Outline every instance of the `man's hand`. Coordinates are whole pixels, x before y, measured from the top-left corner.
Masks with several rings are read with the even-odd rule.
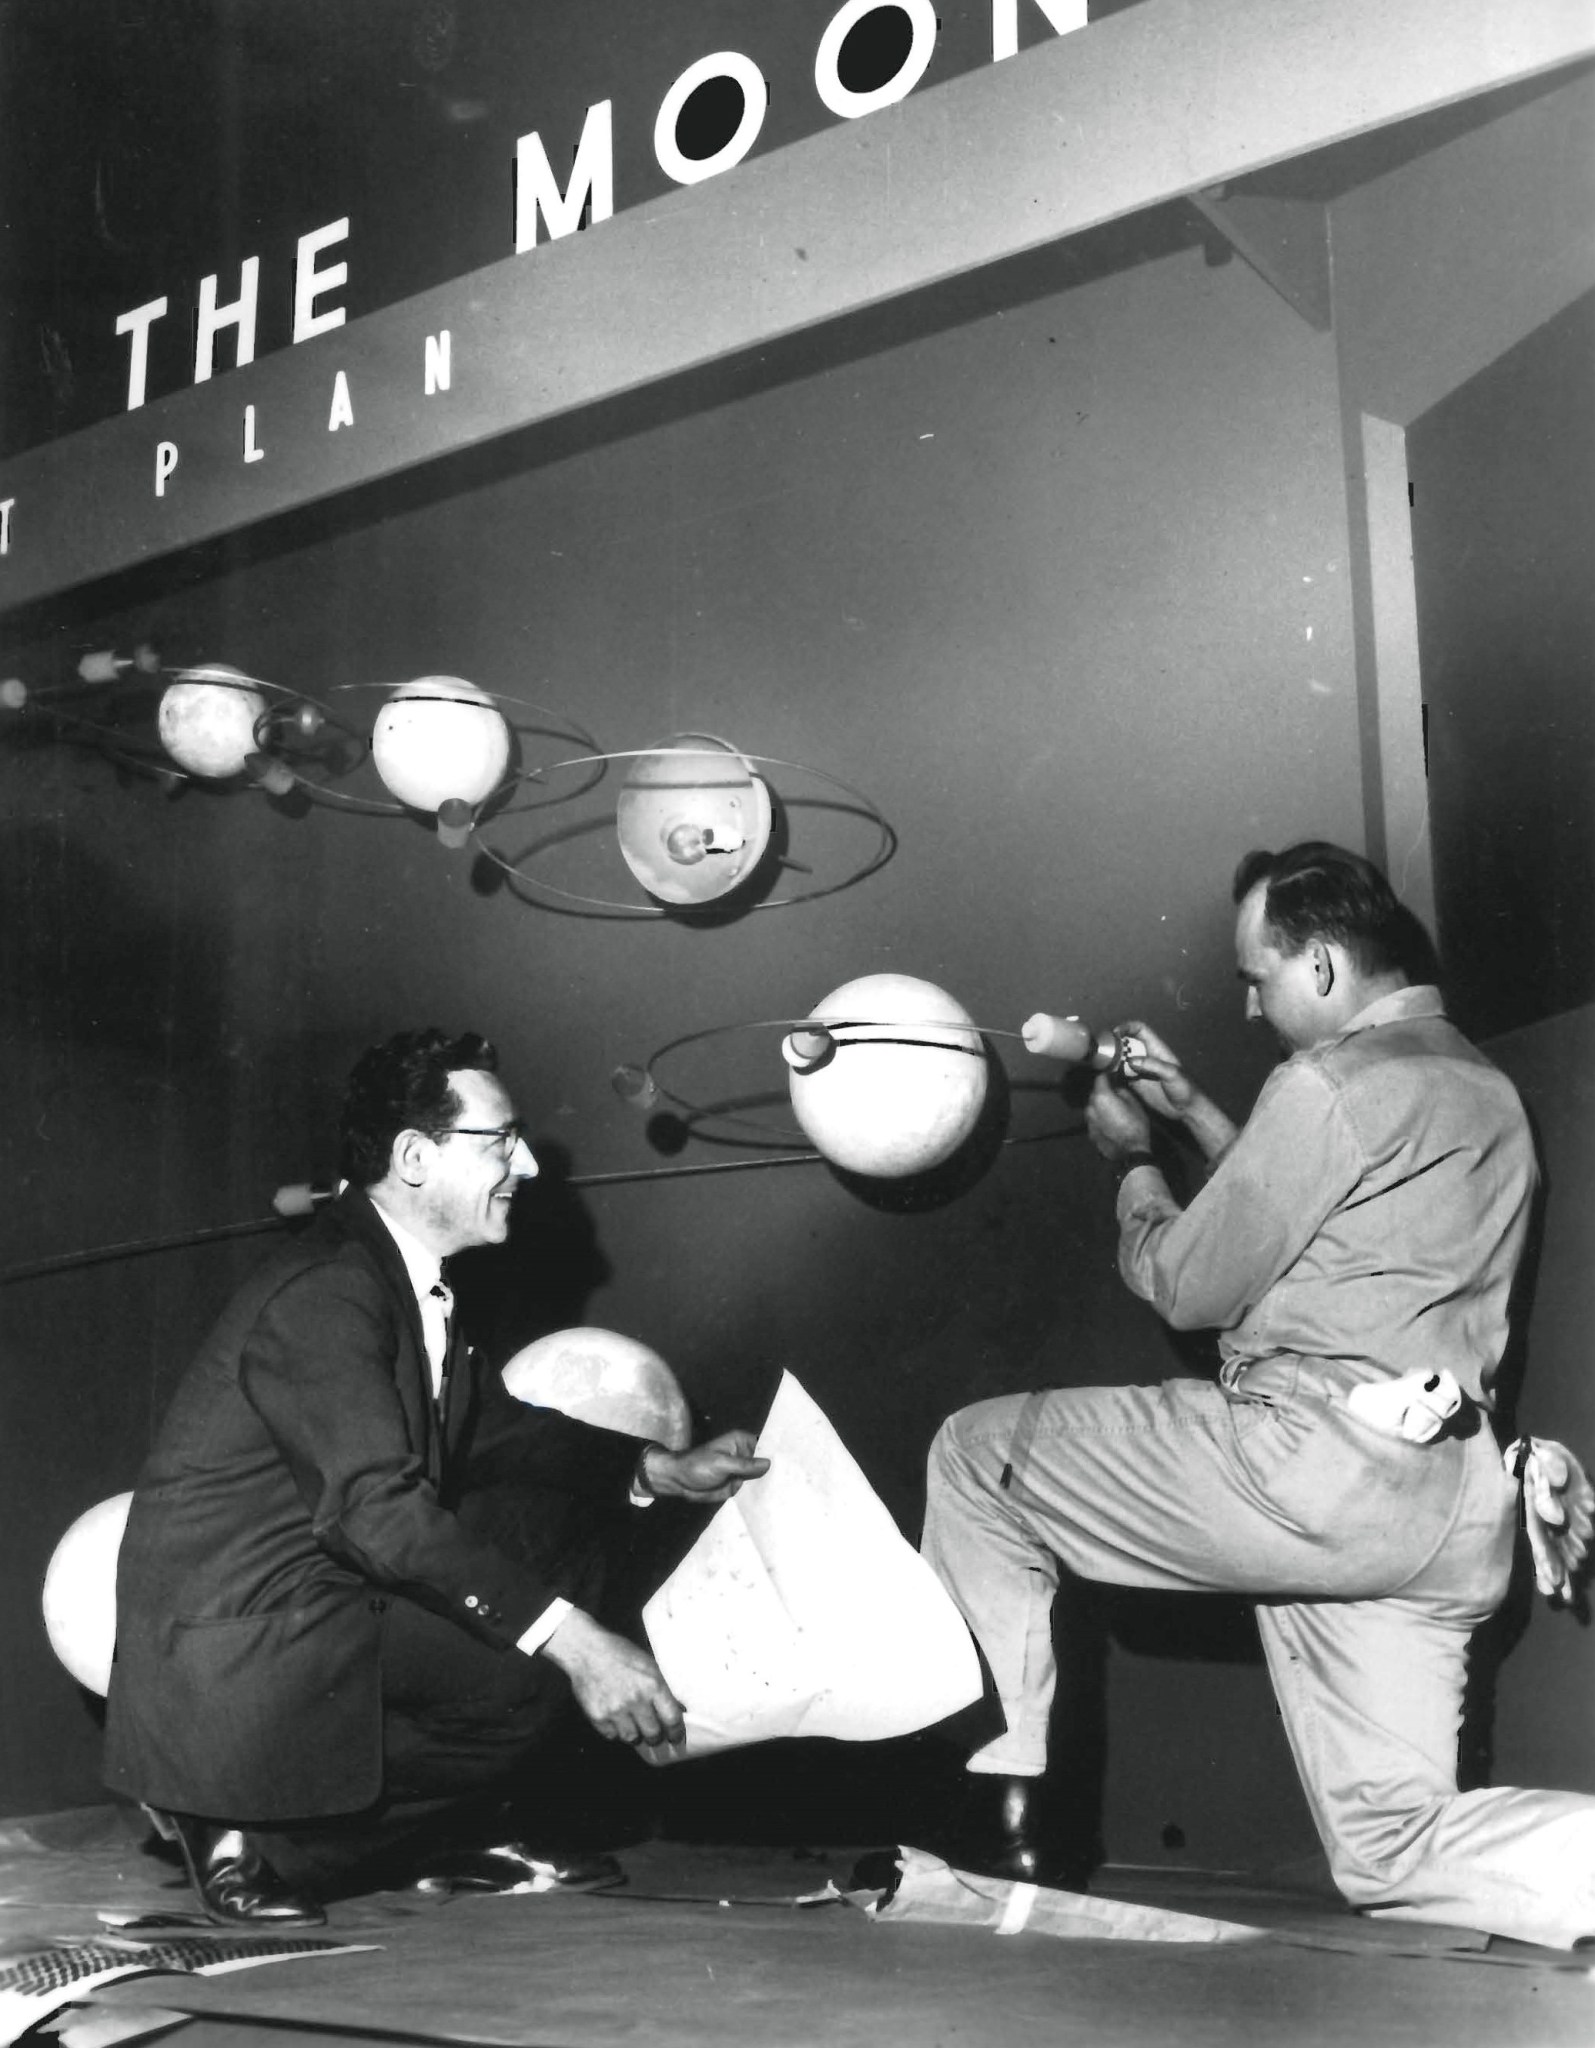
[[[1156,1114],[1183,1123],[1211,1167],[1236,1139],[1236,1125],[1190,1079],[1166,1041],[1142,1020],[1129,1020],[1114,1027],[1122,1035],[1137,1038],[1146,1051],[1125,1061],[1124,1076],[1139,1101]]]
[[[1123,1073],[1137,1099],[1151,1112],[1171,1120],[1183,1120],[1199,1093],[1181,1066],[1171,1047],[1144,1021],[1130,1020],[1113,1027],[1120,1036],[1136,1038],[1145,1049],[1144,1054],[1134,1054],[1124,1062]]]
[[[744,1481],[760,1478],[769,1468],[769,1460],[754,1455],[756,1437],[751,1431],[730,1431],[682,1453],[655,1446],[643,1454],[639,1475],[647,1491],[659,1497],[675,1497],[706,1505],[722,1502],[734,1496]]]
[[[1085,1128],[1092,1144],[1103,1158],[1116,1162],[1130,1152],[1149,1149],[1151,1129],[1148,1113],[1128,1090],[1115,1084],[1107,1074],[1099,1074],[1094,1082],[1085,1110]]]
[[[642,1747],[678,1749],[685,1741],[684,1711],[651,1655],[625,1638],[606,1630],[580,1609],[573,1609],[542,1645],[542,1653],[567,1673],[579,1708],[600,1735]]]

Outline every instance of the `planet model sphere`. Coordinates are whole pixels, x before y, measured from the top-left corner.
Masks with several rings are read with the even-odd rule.
[[[452,800],[475,808],[503,783],[512,749],[509,727],[488,693],[463,678],[426,675],[399,686],[386,701],[376,719],[371,745],[373,762],[386,788],[402,803],[414,809],[433,813]]]
[[[973,1133],[986,1097],[988,1078],[985,1049],[968,1013],[950,994],[929,982],[899,973],[866,975],[837,988],[810,1013],[834,1044],[834,1053],[816,1060],[817,1033],[797,1031],[789,1057],[791,1102],[799,1124],[821,1155],[841,1169],[890,1180],[924,1172],[947,1160]]]
[[[132,1499],[126,1491],[94,1505],[76,1519],[58,1542],[46,1570],[42,1595],[44,1624],[53,1651],[72,1677],[89,1690],[103,1696],[108,1689],[116,1631],[115,1585],[118,1555]]]
[[[243,773],[247,756],[259,749],[255,730],[267,707],[263,696],[240,671],[218,664],[184,670],[164,691],[157,712],[157,732],[163,748],[180,767],[201,778],[223,779]]]
[[[768,787],[750,761],[725,741],[704,734],[681,734],[662,741],[630,762],[617,804],[616,829],[621,853],[633,875],[656,898],[671,905],[699,905],[722,898],[753,872],[769,843],[773,812]]]
[[[671,1369],[652,1348],[623,1334],[597,1327],[577,1326],[546,1335],[514,1354],[502,1370],[502,1381],[508,1392],[524,1404],[550,1408],[593,1425],[655,1441],[674,1451],[691,1446],[692,1420],[688,1403]]]

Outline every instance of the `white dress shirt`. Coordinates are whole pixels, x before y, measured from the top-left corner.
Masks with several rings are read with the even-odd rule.
[[[394,1218],[373,1195],[373,1205],[388,1230],[402,1258],[418,1304],[430,1371],[432,1393],[435,1404],[441,1400],[448,1345],[448,1323],[453,1310],[453,1294],[443,1279],[440,1259]],[[574,1603],[556,1597],[517,1640],[516,1648],[528,1656],[539,1650],[570,1613]]]

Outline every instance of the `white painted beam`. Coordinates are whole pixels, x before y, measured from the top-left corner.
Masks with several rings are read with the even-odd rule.
[[[2,610],[504,434],[663,381],[1057,239],[1440,106],[1595,55],[1595,8],[1579,0],[1166,0],[1142,5],[570,237],[504,262],[6,463],[0,473]],[[421,395],[426,337],[449,331],[454,375],[448,392]],[[355,424],[331,430],[337,373],[346,378]],[[179,453],[157,498],[157,447]]]

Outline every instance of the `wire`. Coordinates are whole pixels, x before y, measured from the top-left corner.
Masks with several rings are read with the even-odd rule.
[[[244,1221],[72,1251],[0,1269],[0,1287],[110,1262],[238,1238],[283,1228],[295,1218],[273,1215]],[[826,1163],[818,1151],[795,1151],[782,1154],[571,1175],[558,1184],[576,1189],[714,1175],[746,1170]],[[1083,1124],[1060,1130],[1003,1139],[1003,1148],[1081,1135]]]
[[[245,1221],[71,1251],[0,1269],[0,1286],[81,1269],[88,1266],[248,1236],[281,1228],[292,1220],[275,1214]],[[578,1188],[715,1174],[753,1167],[816,1163],[822,1157],[816,1151],[764,1157],[614,1171],[569,1177],[561,1185]]]

